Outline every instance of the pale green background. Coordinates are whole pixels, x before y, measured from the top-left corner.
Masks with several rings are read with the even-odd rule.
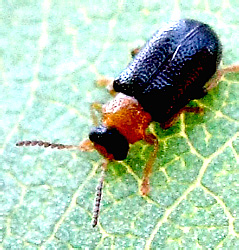
[[[182,114],[178,122],[167,131],[163,131],[158,124],[154,124],[149,128],[158,135],[160,148],[151,181],[151,191],[148,197],[141,197],[139,191],[143,168],[152,149],[147,144],[140,142],[132,146],[129,156],[124,162],[110,165],[106,178],[99,226],[92,230],[91,223],[92,209],[96,185],[100,174],[98,167],[102,158],[96,153],[82,153],[75,151],[46,150],[39,148],[16,148],[15,141],[26,139],[39,139],[72,144],[77,144],[88,135],[92,122],[89,112],[90,104],[95,101],[104,103],[111,98],[105,89],[96,87],[95,81],[99,75],[117,76],[130,60],[130,50],[148,39],[153,32],[162,27],[165,22],[184,17],[195,18],[210,24],[219,35],[224,47],[223,62],[224,66],[239,62],[239,0],[221,0],[114,1],[110,0],[80,1],[18,1],[4,1],[0,2],[0,64],[1,70],[0,79],[1,149],[0,187],[1,195],[0,216],[0,240],[3,248],[19,248],[35,249],[41,246],[48,249],[65,249],[75,247],[106,248],[133,247],[146,248],[152,247],[171,248],[187,247],[192,248],[239,247],[239,74],[230,74],[224,77],[218,87],[209,93],[205,98],[190,103],[204,108],[204,114]]]

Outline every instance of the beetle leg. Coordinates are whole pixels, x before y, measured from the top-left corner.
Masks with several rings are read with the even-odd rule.
[[[184,107],[177,113],[172,116],[168,121],[161,123],[160,124],[161,128],[165,130],[169,128],[178,121],[179,117],[182,112],[190,112],[199,114],[203,113],[203,108],[199,107],[186,107],[188,106]]]
[[[223,75],[227,73],[238,73],[239,71],[239,65],[238,64],[236,65],[232,65],[218,71],[222,71],[222,75]]]
[[[132,50],[131,51],[131,55],[133,59],[137,54],[138,54],[141,49],[141,47],[138,47],[136,48]]]
[[[223,76],[228,73],[238,73],[239,71],[239,65],[233,65],[226,67],[227,68],[217,70],[216,75],[213,79],[209,81],[206,87],[206,91],[209,91],[214,88],[218,85],[218,83]]]
[[[165,122],[160,123],[160,127],[165,130],[173,126],[173,124],[175,124],[179,119],[180,114],[182,113],[182,108],[178,113],[174,114],[170,119]]]
[[[102,104],[98,103],[99,102],[95,102],[93,103],[92,103],[90,108],[91,116],[92,120],[94,125],[97,126],[99,124],[97,115],[96,115],[95,111],[100,112],[98,113],[102,114]]]
[[[114,78],[102,76],[97,80],[96,84],[101,87],[103,86],[106,87],[109,92],[113,97],[114,95],[115,97],[116,93],[113,88],[113,86]]]
[[[142,195],[146,195],[149,193],[150,189],[149,179],[150,175],[151,174],[153,169],[153,165],[157,155],[158,147],[158,141],[156,137],[152,134],[147,134],[144,140],[150,144],[154,145],[154,148],[144,169],[143,176],[143,177],[140,190]]]
[[[185,106],[187,107],[182,108],[181,112],[191,112],[200,114],[203,113],[203,108],[199,107],[189,107]]]

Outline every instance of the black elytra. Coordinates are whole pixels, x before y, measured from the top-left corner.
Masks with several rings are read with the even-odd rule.
[[[93,128],[90,133],[89,135],[89,139],[93,142],[98,144],[104,147],[109,154],[113,154],[115,160],[124,160],[127,156],[129,149],[129,144],[126,138],[115,128],[106,128],[105,126],[101,125],[101,126]]]
[[[136,98],[142,106],[146,112],[150,113],[154,121],[161,122],[165,122],[175,114],[191,100],[203,97],[206,93],[204,86],[209,79],[213,76],[221,60],[222,52],[222,46],[216,34],[208,25],[198,21],[190,19],[183,19],[166,26],[163,30],[158,30],[134,58],[134,59],[120,75],[115,80],[113,84],[114,90]]]

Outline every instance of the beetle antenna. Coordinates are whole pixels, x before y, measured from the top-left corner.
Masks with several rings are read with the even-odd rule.
[[[105,161],[102,166],[102,170],[100,180],[99,178],[99,182],[96,188],[95,200],[94,203],[93,214],[92,227],[95,227],[97,225],[99,216],[101,200],[102,200],[103,190],[103,186],[105,174],[107,167],[108,161]]]
[[[42,141],[32,140],[34,141],[20,141],[16,143],[16,146],[38,146],[42,147],[41,146],[46,148],[48,147],[60,149],[68,149],[76,147],[77,146],[71,145],[65,145],[61,144],[53,143]]]
[[[42,141],[34,140],[30,141],[26,140],[28,141],[20,141],[16,143],[16,146],[36,146],[45,147],[45,148],[49,147],[53,149],[55,148],[60,150],[63,149],[77,149],[83,151],[90,151],[94,150],[93,144],[92,144],[90,140],[85,140],[80,143],[80,145],[68,145],[53,143]]]

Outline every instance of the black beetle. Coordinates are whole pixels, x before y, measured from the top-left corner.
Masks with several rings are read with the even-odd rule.
[[[79,146],[57,144],[39,141],[19,141],[16,146],[34,146],[36,145],[61,149],[68,148],[76,148],[83,151],[97,150],[106,158],[102,165],[102,175],[97,189],[97,193],[93,215],[93,226],[96,226],[98,218],[104,177],[104,172],[107,167],[108,161],[115,160],[124,160],[127,156],[130,145],[140,140],[144,140],[154,145],[154,149],[148,162],[144,170],[144,174],[141,187],[141,194],[146,195],[149,191],[149,177],[152,171],[152,166],[155,159],[158,147],[158,142],[156,137],[152,134],[145,132],[151,121],[156,121],[163,124],[179,113],[190,100],[200,98],[204,96],[210,88],[214,87],[214,82],[206,86],[206,84],[215,73],[221,60],[222,52],[222,46],[216,34],[208,25],[196,20],[188,19],[182,19],[167,26],[163,29],[156,32],[146,44],[138,53],[133,60],[120,75],[109,84],[114,93],[119,92],[113,100],[102,106],[102,125],[92,129],[87,140],[83,141]],[[218,78],[226,72],[239,71],[238,66],[235,66],[222,70],[218,74]],[[109,81],[102,79],[104,84],[109,83]]]

